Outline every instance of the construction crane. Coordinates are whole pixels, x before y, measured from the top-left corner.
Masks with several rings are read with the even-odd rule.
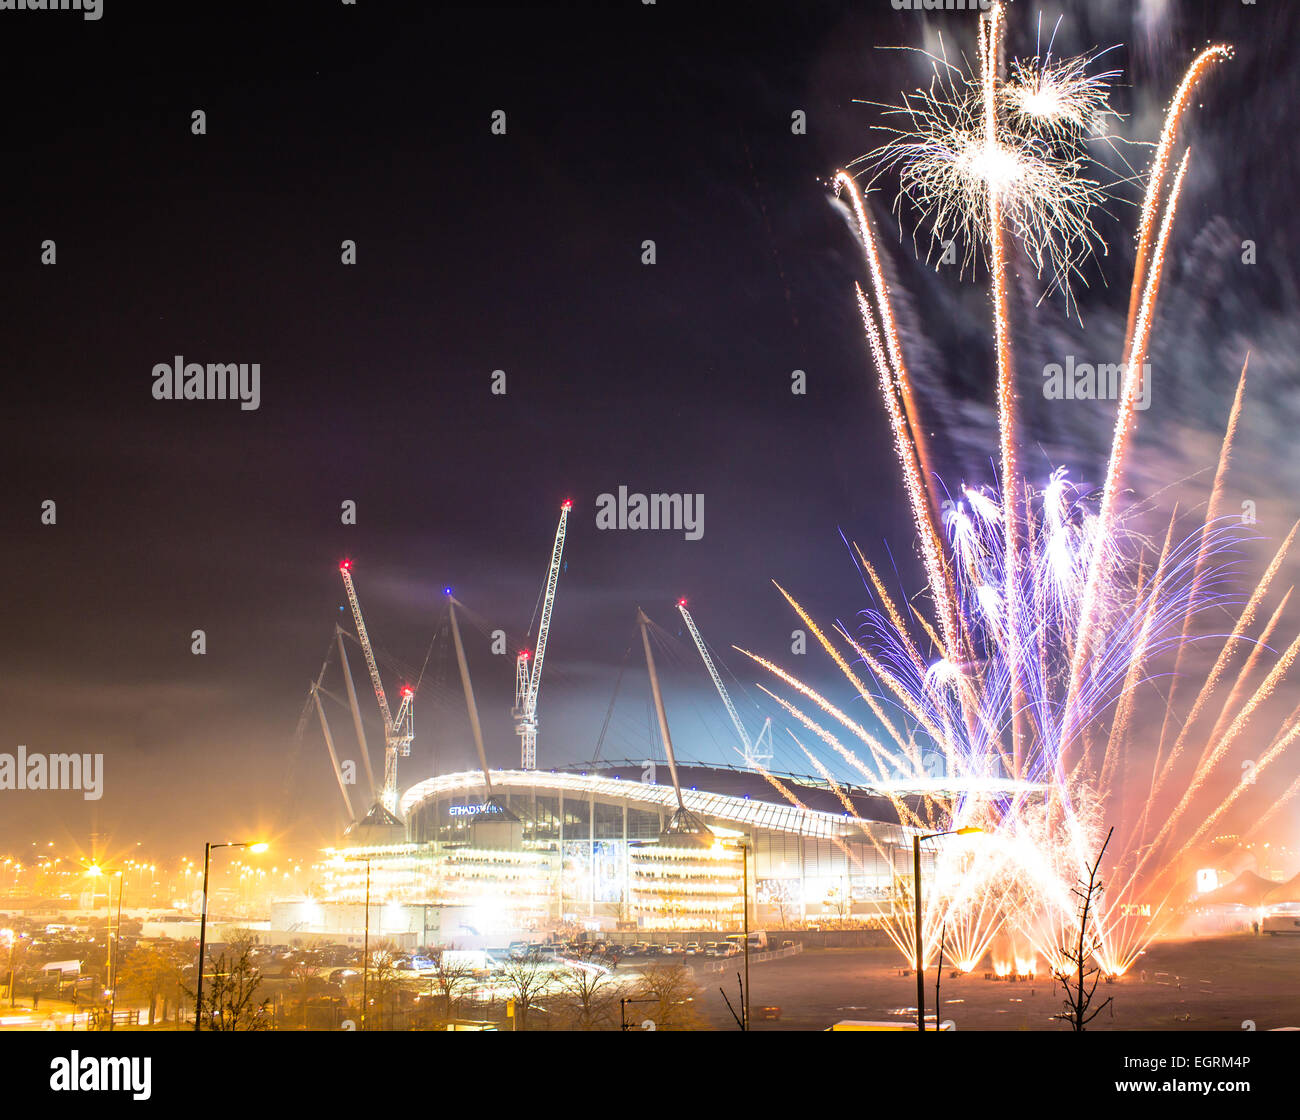
[[[677,605],[720,697],[731,719],[742,744],[745,766],[751,769],[764,766],[772,760],[771,720],[769,716],[756,739],[751,740],[718,672],[695,623],[687,608],[687,599],[681,598]],[[766,741],[767,750],[763,750]]]
[[[382,806],[396,818],[398,801],[397,782],[397,757],[409,755],[414,736],[413,723],[413,689],[405,686],[401,692],[401,701],[396,717],[391,713],[361,611],[352,578],[350,560],[343,560],[339,566],[356,626],[358,639],[364,654],[383,721],[385,740],[385,773],[381,796]]]
[[[562,505],[547,580],[535,652],[531,654],[527,649],[520,650],[516,664],[516,690],[513,714],[521,741],[521,769],[530,771],[536,769],[537,704],[548,633],[561,564],[568,515],[572,508],[572,500],[565,500]]]

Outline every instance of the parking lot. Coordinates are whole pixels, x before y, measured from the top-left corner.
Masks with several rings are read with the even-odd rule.
[[[1243,935],[1165,943],[1151,946],[1129,973],[1112,984],[1098,985],[1095,1006],[1113,1000],[1088,1029],[1113,1030],[1264,1030],[1284,1026],[1300,1026],[1300,1009],[1295,994],[1300,988],[1300,938]],[[839,1019],[900,1020],[916,1015],[915,975],[900,975],[900,954],[893,948],[813,949],[787,959],[773,960],[751,968],[753,1029],[822,1030]],[[954,1020],[958,1030],[1020,1030],[1069,1029],[1052,1023],[1064,1000],[1060,987],[1047,978],[1018,982],[985,980],[983,971],[952,978],[946,970],[941,980],[942,1018]],[[721,976],[701,976],[701,1008],[713,1028],[736,1029],[717,988],[724,986],[734,1002],[735,980],[730,971]],[[934,1013],[934,971],[926,976],[927,1010]],[[765,1022],[758,1013],[763,1006],[779,1006],[781,1019]]]

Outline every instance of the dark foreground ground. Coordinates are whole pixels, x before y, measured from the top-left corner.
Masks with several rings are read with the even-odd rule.
[[[1300,937],[1240,935],[1152,945],[1126,976],[1112,984],[1098,984],[1094,1007],[1109,996],[1114,999],[1089,1028],[1105,1030],[1243,1030],[1249,1020],[1258,1030],[1300,1025]],[[812,949],[797,956],[753,965],[751,973],[754,1030],[820,1030],[841,1019],[901,1019],[916,1012],[915,976],[899,976],[899,954],[894,948]],[[1051,1018],[1062,1007],[1062,991],[1049,980],[1013,983],[987,981],[982,971],[951,979],[945,970],[941,987],[944,1019],[952,1019],[960,1030],[1066,1030]],[[721,983],[735,1003],[735,972],[701,977],[701,1007],[713,1028],[736,1029],[718,990]],[[780,1021],[760,1021],[757,1009],[765,1004],[781,1007]],[[934,1012],[934,972],[926,974],[926,1010]]]

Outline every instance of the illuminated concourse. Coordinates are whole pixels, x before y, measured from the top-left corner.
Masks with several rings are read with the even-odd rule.
[[[590,930],[735,930],[741,926],[745,869],[742,842],[748,844],[751,922],[775,928],[820,921],[859,921],[884,916],[911,903],[911,843],[888,798],[876,790],[841,787],[859,819],[850,816],[833,790],[810,779],[777,778],[802,805],[789,804],[760,772],[715,767],[679,766],[684,807],[708,829],[706,836],[676,837],[669,830],[677,806],[676,791],[647,765],[626,763],[572,771],[491,770],[491,798],[481,770],[440,775],[410,786],[400,800],[404,826],[396,819],[363,822],[349,833],[350,846],[327,852],[324,896],[297,924],[318,925],[323,902],[350,912],[331,932],[356,928],[370,867],[372,904],[382,903],[389,934],[404,933],[420,945],[445,940],[499,942],[503,935],[578,927]]]

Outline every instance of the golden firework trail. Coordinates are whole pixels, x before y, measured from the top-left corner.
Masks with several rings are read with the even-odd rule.
[[[1136,422],[1136,405],[1146,348],[1163,270],[1165,255],[1189,154],[1184,153],[1171,191],[1133,336],[1130,362],[1126,365],[1123,391],[1114,430],[1099,516],[1099,533],[1104,539],[1114,531],[1119,493],[1128,449]],[[1106,566],[1107,555],[1101,550],[1094,550],[1085,588],[1079,630],[1075,640],[1070,689],[1066,701],[1067,751],[1078,728],[1074,720],[1081,679],[1088,657],[1098,603],[1104,594],[1104,585],[1111,575]]]
[[[1174,702],[1180,678],[1179,674],[1184,654],[1190,640],[1193,615],[1192,606],[1197,597],[1206,560],[1209,554],[1210,539],[1209,528],[1219,518],[1226,478],[1240,418],[1246,383],[1248,356],[1243,365],[1221,449],[1201,538],[1201,549],[1198,555],[1188,607],[1184,615],[1181,639],[1176,653],[1169,693],[1156,750],[1157,765],[1163,751],[1167,732],[1174,709]],[[1262,637],[1261,643],[1267,643],[1267,637]]]
[[[1224,644],[1212,669],[1201,688],[1167,760],[1161,765],[1157,754],[1158,773],[1146,805],[1154,804],[1163,787],[1166,775],[1174,772],[1174,766],[1181,754],[1182,749],[1204,706],[1217,687],[1234,653],[1247,640],[1245,636],[1279,571],[1300,526],[1298,521],[1292,528],[1254,588],[1228,639]]]
[[[1003,525],[1005,537],[1006,587],[1013,589],[1020,585],[1020,516],[1014,481],[1020,477],[1017,453],[1016,388],[1011,343],[1002,194],[1006,185],[990,178],[987,201],[990,278],[994,316],[998,425],[1003,491]],[[980,72],[982,79],[985,158],[991,161],[999,150],[998,103],[997,78],[1004,31],[1003,6],[996,2],[987,16],[981,17]],[[1005,627],[1011,671],[1011,716],[1013,775],[1021,775],[1024,689],[1021,674],[1019,596],[1013,591],[1003,596]]]
[[[1269,648],[1291,594],[1272,601],[1271,588],[1300,524],[1293,528],[1247,599],[1184,718],[1178,719],[1171,683],[1158,738],[1147,751],[1135,724],[1170,663],[1176,680],[1206,614],[1229,606],[1236,532],[1221,512],[1247,381],[1243,365],[1203,518],[1186,536],[1176,509],[1157,553],[1127,525],[1139,510],[1120,507],[1138,417],[1137,402],[1191,153],[1175,151],[1193,93],[1231,48],[1213,45],[1193,59],[1168,108],[1145,184],[1123,347],[1124,377],[1099,496],[1057,471],[1039,487],[1022,473],[1007,260],[1014,245],[1069,302],[1068,281],[1097,240],[1089,214],[1107,195],[1088,170],[1087,142],[1106,133],[1110,74],[1092,74],[1089,57],[1002,62],[1005,8],[997,2],[981,20],[974,73],[934,58],[936,80],[891,110],[890,140],[867,158],[878,174],[898,172],[899,196],[917,207],[936,238],[953,232],[988,261],[998,436],[997,485],[962,488],[953,501],[939,502],[933,450],[926,441],[870,210],[852,174],[837,172],[833,190],[848,203],[867,264],[867,283],[854,289],[919,544],[935,624],[890,591],[855,545],[880,607],[864,615],[867,640],[835,627],[867,678],[786,589],[780,592],[899,750],[891,750],[864,724],[766,658],[741,652],[812,704],[808,712],[764,687],[817,741],[893,798],[903,827],[952,828],[976,822],[986,833],[977,845],[939,844],[926,914],[928,957],[942,928],[953,932],[963,962],[977,962],[1001,928],[1059,965],[1067,939],[1079,933],[1071,889],[1098,849],[1109,815],[1120,816],[1122,842],[1109,854],[1107,900],[1093,918],[1099,962],[1120,973],[1181,910],[1179,859],[1247,792],[1243,783],[1205,809],[1215,778],[1261,722],[1300,658],[1300,636],[1278,656]],[[1252,772],[1273,766],[1300,736],[1300,708],[1270,739]],[[1243,643],[1251,647],[1206,733],[1201,722]],[[837,721],[869,749],[866,762],[820,725],[819,716]],[[851,802],[813,750],[795,741],[856,822]],[[890,934],[907,960],[915,952],[902,917]],[[930,782],[925,760],[940,757],[944,778]],[[1252,639],[1253,623],[1268,604],[1267,625]],[[1150,795],[1134,806],[1131,791],[1146,786]],[[1180,727],[1166,755],[1165,733]]]
[[[857,676],[847,662],[825,635],[815,621],[789,594],[778,582],[772,581],[778,590],[795,611],[797,615],[832,659],[836,665],[855,688],[879,721],[903,751],[907,750],[907,744],[901,734],[895,727],[869,689]]]
[[[1205,49],[1189,66],[1168,108],[1152,164],[1148,172],[1146,190],[1138,230],[1138,245],[1130,296],[1126,337],[1132,339],[1140,300],[1144,287],[1145,274],[1160,193],[1167,173],[1170,156],[1193,91],[1214,64],[1232,58],[1232,46],[1220,44]],[[1126,346],[1125,363],[1131,359],[1130,348]]]

